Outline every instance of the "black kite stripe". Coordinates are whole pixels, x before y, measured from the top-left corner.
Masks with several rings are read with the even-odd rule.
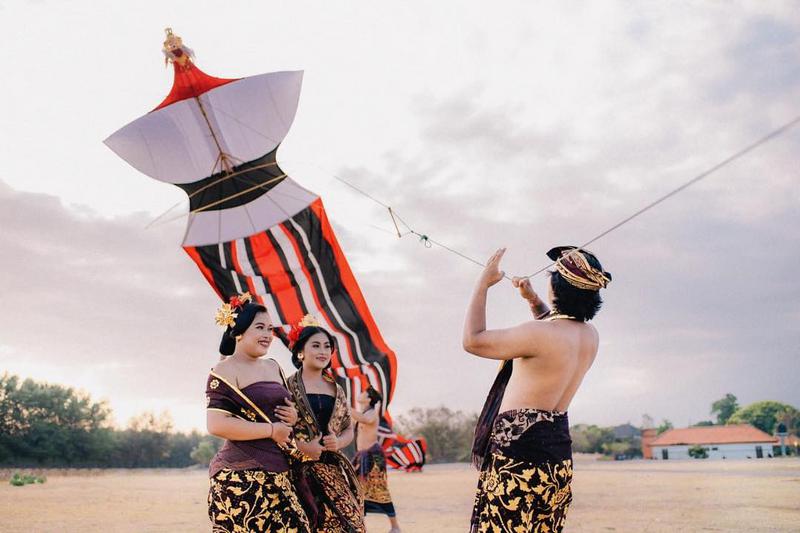
[[[345,326],[353,332],[366,362],[373,362],[370,352],[376,352],[375,348],[365,335],[366,329],[363,321],[341,282],[339,267],[332,249],[324,237],[320,220],[313,213],[310,207],[293,216],[293,219],[303,231],[308,241],[310,248],[308,253],[313,254],[320,266],[320,274],[328,290],[331,304],[335,307]],[[300,246],[304,246],[302,238],[293,226],[286,224],[287,228],[295,235]],[[307,258],[307,263],[310,272],[317,273],[312,262]],[[320,292],[321,298],[324,293]]]
[[[333,304],[347,327],[357,336],[362,355],[367,362],[380,365],[386,371],[387,382],[391,380],[388,365],[388,357],[373,344],[365,323],[346,289],[340,280],[340,271],[333,250],[323,234],[321,222],[309,207],[296,215],[292,218],[303,230],[308,238],[311,250],[321,267],[321,274],[327,287]],[[391,382],[386,384],[391,387]]]
[[[297,231],[290,222],[285,222],[280,225],[289,233],[301,252],[301,254],[298,258],[308,271],[313,290],[328,319],[335,329],[345,337],[348,345],[348,351],[352,354],[355,364],[360,364],[356,356],[355,347],[356,339],[344,329],[334,313],[332,312],[331,305],[326,297],[323,289],[320,283],[320,278],[317,274],[317,270],[307,253],[310,253],[306,248],[301,235]],[[317,259],[323,272],[326,268],[334,270],[338,277],[338,265],[325,265]],[[328,283],[327,288],[330,295],[334,290]],[[302,211],[297,216],[310,211],[310,207]]]
[[[247,283],[247,276],[239,272],[235,265],[238,263],[238,258],[234,258],[233,249],[233,241],[226,241],[222,245],[225,261],[225,265],[227,266],[228,274],[231,278],[235,277],[239,287],[241,290],[235,290],[234,295],[245,292],[249,290]],[[229,297],[232,295],[225,295]]]
[[[279,316],[277,317],[282,325],[286,323],[286,316],[277,298],[273,296],[274,294],[268,279],[261,270],[259,265],[255,258],[256,254],[251,239],[248,237],[241,240],[244,242],[246,255],[249,263],[255,275],[260,278],[263,283],[266,292],[270,295]]]
[[[197,181],[183,184],[174,184],[186,191],[190,201],[190,211],[195,211],[199,209],[206,211],[216,211],[240,206],[251,202],[267,192],[285,179],[284,172],[276,163],[277,148],[261,157],[232,168],[233,177],[227,177],[222,173],[218,173]],[[254,187],[260,184],[264,186]]]
[[[228,270],[222,268],[222,264],[219,252],[219,247],[216,243],[209,245],[194,247],[206,268],[212,273],[214,283],[217,289],[223,296],[225,300],[236,294],[236,288]]]
[[[305,315],[309,314],[309,306],[316,307],[313,302],[306,302],[304,298],[295,276],[287,260],[285,253],[290,253],[294,254],[294,250],[289,250],[285,252],[282,248],[280,244],[275,238],[269,230],[264,232],[264,233],[271,244],[290,282],[303,313]]]

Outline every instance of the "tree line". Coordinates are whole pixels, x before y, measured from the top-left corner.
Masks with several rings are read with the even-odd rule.
[[[8,466],[67,467],[182,467],[207,463],[220,446],[220,440],[197,432],[186,433],[174,432],[171,418],[166,412],[159,415],[144,413],[131,420],[126,429],[117,429],[112,426],[110,407],[104,402],[94,402],[89,395],[61,385],[36,382],[30,379],[21,380],[17,376],[6,374],[0,376],[0,465]]]
[[[175,432],[169,414],[144,413],[131,420],[125,429],[113,428],[111,418],[111,410],[105,402],[94,402],[88,394],[61,385],[42,383],[5,374],[0,377],[0,466],[75,467],[185,467],[197,464],[207,465],[222,443],[220,439],[195,431],[188,433]],[[479,414],[459,411],[442,406],[435,408],[415,408],[396,418],[396,430],[407,436],[424,436],[428,445],[427,461],[431,463],[470,462],[473,433]],[[800,436],[800,411],[789,405],[771,401],[762,401],[741,407],[732,393],[712,404],[711,412],[717,419],[700,422],[696,425],[748,423],[773,435],[779,423],[785,425],[788,432]],[[571,427],[573,451],[628,458],[641,456],[641,439],[636,428],[628,425],[613,427],[579,424]],[[659,433],[673,427],[667,419],[657,427]]]
[[[695,423],[692,427],[738,424],[749,424],[771,435],[775,434],[779,425],[783,426],[788,434],[800,436],[800,410],[788,404],[770,400],[758,401],[745,406],[740,406],[737,397],[733,394],[727,393],[724,397],[712,403],[710,413],[716,420],[705,420]],[[673,427],[672,423],[668,420],[664,420],[657,428],[659,434]]]

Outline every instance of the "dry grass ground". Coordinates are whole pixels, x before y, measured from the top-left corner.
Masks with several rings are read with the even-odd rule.
[[[800,459],[767,459],[746,461],[602,462],[579,460],[576,465],[574,487],[575,501],[568,517],[566,531],[589,532],[618,531],[629,532],[720,531],[800,531]],[[84,472],[64,471],[46,472],[48,480],[45,484],[14,487],[4,481],[0,486],[0,532],[209,532],[205,503],[207,484],[205,472],[198,470],[108,470]],[[401,524],[406,532],[463,532],[467,530],[476,474],[468,465],[435,465],[420,474],[391,473],[390,482]],[[371,515],[367,519],[370,532],[387,531],[388,523],[384,517]]]

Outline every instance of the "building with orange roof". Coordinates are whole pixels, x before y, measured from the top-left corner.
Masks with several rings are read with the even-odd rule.
[[[738,459],[772,457],[773,447],[778,444],[778,439],[749,424],[735,424],[722,426],[707,426],[673,429],[666,431],[653,440],[649,442],[649,447],[652,451],[652,457],[657,460],[678,459],[689,459],[689,448],[696,446],[703,446],[711,459]]]

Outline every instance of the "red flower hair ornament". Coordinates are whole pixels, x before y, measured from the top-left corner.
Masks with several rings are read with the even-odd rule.
[[[307,314],[303,318],[296,326],[292,326],[290,331],[287,335],[288,344],[291,351],[299,338],[299,337],[303,329],[310,326],[319,327],[321,326],[317,319],[313,315]]]

